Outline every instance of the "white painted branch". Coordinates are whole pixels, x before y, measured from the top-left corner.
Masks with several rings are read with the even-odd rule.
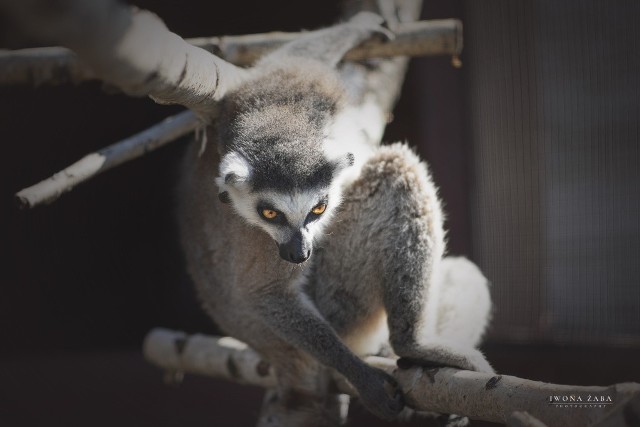
[[[200,122],[193,112],[185,111],[169,118],[139,133],[107,147],[97,152],[89,154],[63,170],[40,182],[17,193],[16,198],[20,208],[31,208],[41,204],[50,203],[79,184],[98,174],[121,164],[139,157],[150,151],[154,150],[196,129]]]
[[[409,56],[459,55],[462,49],[462,24],[458,19],[423,21],[399,24],[394,30],[396,38],[388,42],[375,39],[351,50],[346,56],[346,60],[357,60],[376,57]],[[96,74],[86,67],[73,51],[59,47],[0,51],[0,85],[27,84],[31,85],[73,83],[77,83],[98,78]],[[287,42],[299,37],[302,33],[291,33],[273,32],[272,33],[236,36],[210,37],[186,39],[191,45],[202,48],[236,65],[249,66],[262,56]]]
[[[153,13],[128,6],[114,0],[58,0],[54,2],[47,0],[1,0],[0,4],[10,17],[16,19],[33,35],[69,48],[74,51],[96,76],[131,95],[140,96],[148,95],[161,103],[174,103],[183,105],[204,116],[210,114],[216,101],[221,99],[225,92],[246,78],[247,71],[231,64],[202,49],[189,44],[177,35],[169,31],[161,20]]]
[[[398,369],[394,360],[370,356],[367,362],[383,369],[395,376],[404,392],[407,404],[415,410],[462,415],[474,419],[518,425],[543,426],[588,426],[596,423],[640,395],[640,383],[626,383],[605,387],[590,387],[549,384],[503,375],[493,375],[450,368],[433,368],[425,369],[416,367],[405,370]],[[275,385],[275,378],[271,368],[251,349],[237,340],[196,335],[189,336],[183,333],[162,329],[154,329],[146,337],[144,343],[144,355],[148,361],[169,372],[192,373],[270,388]],[[613,402],[600,408],[571,408],[559,407],[549,404],[549,396],[566,396],[589,397],[609,396]],[[354,391],[343,378],[336,377],[336,387],[340,392],[355,395]],[[632,426],[633,418],[619,426]]]

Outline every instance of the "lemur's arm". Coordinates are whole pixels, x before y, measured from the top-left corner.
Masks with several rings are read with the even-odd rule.
[[[266,324],[280,337],[291,344],[309,353],[320,362],[335,369],[346,377],[358,391],[363,404],[372,412],[382,418],[393,419],[403,407],[402,398],[394,379],[384,372],[367,364],[349,350],[326,321],[321,316],[305,296],[296,291],[291,291],[285,283],[269,285],[268,290],[260,294],[257,304],[257,308]]]
[[[385,20],[378,15],[370,12],[360,12],[347,22],[325,29],[310,32],[291,42],[266,57],[261,63],[276,61],[284,57],[300,57],[318,60],[333,68],[342,59],[346,52],[369,38],[374,34],[379,34],[387,39],[393,38],[393,34],[381,25]]]

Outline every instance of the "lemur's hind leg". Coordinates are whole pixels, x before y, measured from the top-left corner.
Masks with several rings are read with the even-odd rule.
[[[448,338],[439,334],[462,326],[453,322],[438,323],[444,296],[451,302],[451,295],[439,288],[447,281],[440,270],[445,244],[442,213],[436,190],[424,163],[403,143],[380,147],[363,167],[361,175],[345,194],[345,214],[340,216],[345,221],[337,224],[336,233],[343,233],[349,236],[331,236],[346,246],[339,251],[350,260],[361,263],[373,272],[364,280],[342,279],[343,289],[333,290],[336,296],[351,289],[363,288],[354,293],[361,298],[352,304],[356,307],[364,299],[370,305],[379,301],[386,311],[390,343],[395,353],[409,362],[450,366],[479,371],[494,372],[486,360],[473,346],[477,344],[479,333],[470,334],[468,341],[459,334]],[[338,331],[346,337],[357,335],[358,327],[353,325]],[[360,316],[364,320],[373,318],[375,309]],[[479,317],[487,317],[486,313],[479,313]],[[337,316],[329,316],[334,323]],[[460,313],[455,309],[449,309],[454,313]],[[357,258],[369,257],[366,261]],[[326,271],[336,270],[324,267]],[[486,286],[481,280],[480,286]],[[473,329],[478,327],[469,325]]]
[[[436,189],[423,163],[403,145],[396,144],[382,149],[370,163],[378,161],[364,171],[363,178],[371,170],[388,178],[380,183],[379,191],[386,192],[387,203],[394,207],[395,219],[386,230],[388,241],[383,262],[383,298],[388,317],[391,344],[397,355],[416,363],[430,363],[488,372],[494,372],[481,353],[474,349],[475,341],[467,343],[438,334],[438,323],[443,293],[442,258],[445,247],[442,212]]]

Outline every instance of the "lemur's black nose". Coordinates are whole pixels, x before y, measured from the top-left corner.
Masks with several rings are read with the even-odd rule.
[[[306,252],[297,254],[292,252],[293,253],[289,253],[289,261],[299,264],[305,261],[309,258],[311,252],[312,251],[308,250]]]
[[[305,240],[300,232],[296,232],[287,243],[279,245],[279,250],[281,258],[287,261],[299,264],[309,259],[311,252],[311,245]]]

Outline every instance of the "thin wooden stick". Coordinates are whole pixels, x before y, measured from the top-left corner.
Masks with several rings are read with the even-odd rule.
[[[597,423],[619,407],[640,396],[640,383],[624,383],[606,387],[558,385],[533,381],[505,375],[494,375],[450,368],[425,368],[415,367],[404,370],[398,369],[394,360],[377,357],[368,357],[365,361],[394,375],[404,392],[407,405],[416,410],[449,414],[454,413],[474,419],[517,425],[542,426],[587,426]],[[192,373],[270,388],[275,385],[275,377],[272,369],[258,354],[246,345],[234,339],[193,335],[159,328],[151,331],[145,338],[143,351],[146,360],[168,372]],[[337,391],[355,396],[355,391],[342,376],[336,375],[335,382]],[[634,425],[632,420],[618,424],[624,427]],[[559,398],[561,404],[553,404],[555,395]],[[575,401],[579,396],[582,400],[580,408]],[[566,396],[567,402],[561,403]]]
[[[71,50],[60,47],[16,50],[0,50],[0,85],[30,85],[78,83],[99,78]],[[372,40],[348,52],[345,59],[350,60],[359,60],[376,57],[409,56],[460,55],[462,48],[462,23],[455,19],[445,19],[404,23],[393,29],[396,37],[390,41]],[[247,66],[252,64],[265,54],[287,42],[299,37],[301,33],[270,32],[270,33],[237,36],[207,37],[186,39],[190,44],[202,48],[227,61],[236,65]]]
[[[87,155],[63,170],[40,182],[17,193],[16,197],[18,204],[21,208],[32,208],[39,205],[50,203],[79,184],[96,175],[128,161],[135,159],[168,143],[196,129],[200,122],[194,113],[188,110],[170,117],[155,125],[139,133],[107,147],[99,151]]]

